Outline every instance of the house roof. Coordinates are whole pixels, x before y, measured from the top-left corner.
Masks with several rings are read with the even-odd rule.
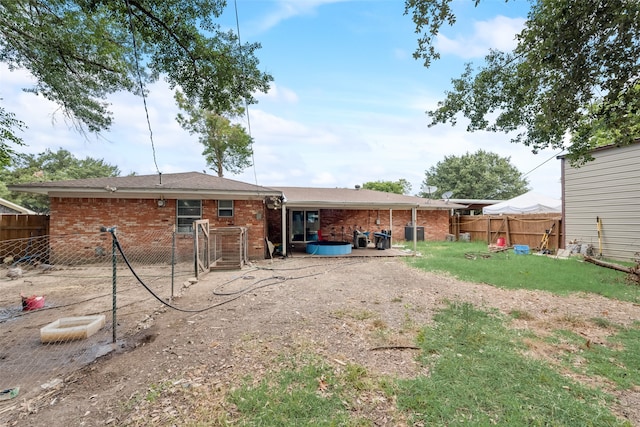
[[[33,215],[37,213],[14,203],[0,197],[0,214],[29,214]]]
[[[12,191],[20,191],[47,195],[51,197],[129,198],[182,198],[191,197],[203,199],[259,199],[284,196],[288,207],[358,209],[383,208],[409,209],[414,207],[425,210],[458,209],[466,207],[456,203],[364,189],[295,187],[265,187],[196,172],[184,173],[141,175],[27,183],[7,186]]]
[[[128,198],[193,197],[205,199],[261,199],[267,196],[280,196],[281,192],[269,188],[198,172],[188,172],[186,173],[177,173],[146,175],[138,175],[58,181],[40,182],[12,185],[8,186],[9,190],[43,194],[54,197]]]
[[[376,208],[385,208],[408,209],[414,207],[425,210],[440,210],[464,208],[465,206],[439,200],[427,199],[419,197],[364,189],[334,188],[292,187],[272,187],[283,192],[288,207],[311,208],[365,209]]]
[[[613,149],[618,148],[640,144],[640,138],[636,138],[628,144],[622,145],[614,143],[600,146],[596,147],[589,151],[589,153],[595,153],[599,152]],[[562,160],[568,157],[568,154],[562,154],[555,157],[558,159]]]

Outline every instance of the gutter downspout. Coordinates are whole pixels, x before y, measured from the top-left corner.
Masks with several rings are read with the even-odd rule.
[[[287,249],[288,244],[287,239],[287,231],[286,204],[283,199],[281,206],[281,254],[283,257],[287,257]]]

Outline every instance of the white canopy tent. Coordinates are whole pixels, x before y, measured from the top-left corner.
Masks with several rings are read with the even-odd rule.
[[[562,204],[561,200],[545,196],[531,191],[512,199],[488,206],[483,208],[483,214],[493,215],[500,214],[526,214],[549,213],[562,213]]]

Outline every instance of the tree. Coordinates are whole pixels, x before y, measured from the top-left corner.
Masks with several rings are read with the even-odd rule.
[[[119,176],[120,172],[117,166],[110,165],[101,160],[88,157],[79,160],[66,150],[60,148],[56,153],[48,149],[46,151],[37,155],[27,154],[16,154],[12,159],[11,164],[0,169],[0,197],[6,198],[18,204],[37,212],[47,212],[49,208],[48,196],[28,193],[16,193],[8,191],[7,185],[31,182],[39,182],[104,177]]]
[[[442,198],[442,194],[448,191],[453,193],[453,198],[460,199],[509,199],[522,194],[528,191],[528,182],[514,166],[510,164],[510,158],[501,157],[494,153],[479,150],[473,154],[467,153],[459,157],[455,156],[446,156],[444,160],[438,163],[425,172],[426,177],[423,183],[423,187],[437,187],[430,195],[424,191],[420,193],[420,197]]]
[[[254,92],[267,92],[272,76],[259,71],[255,52],[261,46],[257,43],[239,44],[237,36],[230,31],[223,31],[215,21],[221,14],[226,4],[225,0],[126,0],[122,1],[100,0],[15,0],[0,2],[0,61],[7,63],[10,69],[26,68],[37,80],[35,87],[27,89],[57,103],[63,112],[81,132],[99,132],[109,128],[113,120],[106,101],[108,95],[120,91],[142,94],[149,83],[155,81],[162,75],[173,89],[179,87],[190,101],[206,110],[229,111],[242,102],[255,103]],[[21,139],[12,130],[17,123],[10,113],[0,108],[0,157],[12,154],[4,140],[14,144]]]
[[[406,179],[401,178],[397,181],[387,181],[377,180],[379,181],[366,182],[363,184],[363,188],[378,191],[394,193],[399,194],[408,194],[411,190],[411,185]]]
[[[225,169],[235,175],[251,165],[252,147],[252,139],[240,124],[231,124],[230,120],[219,113],[202,109],[192,104],[178,91],[175,96],[178,105],[188,116],[179,113],[177,117],[178,123],[192,134],[198,134],[200,143],[205,147],[203,153],[210,168],[216,172],[219,177],[223,177]],[[243,110],[237,109],[229,115],[240,115]]]
[[[512,141],[530,146],[534,153],[545,148],[567,148],[569,159],[577,165],[590,158],[588,151],[595,145],[594,134],[603,126],[613,130],[610,143],[626,145],[639,136],[636,125],[640,102],[635,89],[640,81],[640,2],[633,0],[533,0],[524,30],[517,36],[517,47],[511,52],[491,51],[485,59],[485,65],[476,70],[468,63],[461,77],[452,80],[452,88],[434,111],[428,111],[431,126],[448,122],[456,124],[459,112],[469,120],[468,130],[517,132]],[[450,8],[451,0],[405,0],[405,14],[411,14],[420,38],[414,57],[423,59],[426,67],[439,56],[433,44],[442,24],[455,24],[455,16]]]

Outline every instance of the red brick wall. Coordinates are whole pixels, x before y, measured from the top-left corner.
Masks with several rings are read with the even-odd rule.
[[[404,231],[406,226],[411,223],[411,210],[393,210],[390,216],[389,210],[353,210],[321,209],[320,214],[320,219],[322,235],[330,240],[344,240],[351,241],[353,230],[376,232],[392,229],[392,240],[397,241],[404,240],[405,235]],[[449,230],[449,212],[445,210],[441,211],[431,210],[417,210],[416,226],[424,228],[425,240],[444,240]]]
[[[78,236],[77,250],[87,256],[94,256],[97,247],[107,248],[110,252],[111,242],[110,236],[106,233],[94,235],[99,232],[101,226],[117,226],[118,235],[134,235],[142,233],[171,233],[176,220],[176,200],[166,200],[166,206],[158,207],[156,199],[111,199],[89,198],[67,198],[51,197],[50,212],[50,235],[88,234],[93,236]],[[248,227],[248,254],[251,259],[262,259],[265,255],[264,232],[264,205],[262,201],[234,201],[234,216],[230,218],[217,218],[217,202],[213,200],[203,200],[203,219],[208,219],[211,227],[238,226]],[[190,234],[177,234],[177,247],[182,250],[193,250],[193,240]]]
[[[424,238],[428,241],[434,241],[445,240],[446,236],[449,232],[449,210],[417,210],[416,227],[424,227]],[[393,216],[394,228],[393,233],[395,240],[404,240],[405,234],[405,226],[411,225],[411,211],[403,211],[393,210]]]
[[[224,221],[217,221],[217,206],[216,201],[204,201],[211,209],[204,209],[203,215],[205,219],[209,219],[213,227],[232,226],[246,227],[248,230],[248,255],[250,259],[264,259],[266,254],[265,243],[265,232],[266,228],[265,221],[265,206],[263,201],[236,200],[234,203],[234,217]]]
[[[320,209],[320,227],[323,238],[336,241],[352,241],[354,230],[377,232],[390,229],[390,218],[393,223],[392,236],[394,241],[404,240],[405,234],[405,226],[411,223],[411,210],[393,210],[391,219],[388,210],[354,210],[332,209]],[[425,240],[444,240],[449,231],[449,210],[418,210],[416,221],[417,227],[424,227]],[[281,210],[268,210],[268,237],[273,242],[281,242]]]

